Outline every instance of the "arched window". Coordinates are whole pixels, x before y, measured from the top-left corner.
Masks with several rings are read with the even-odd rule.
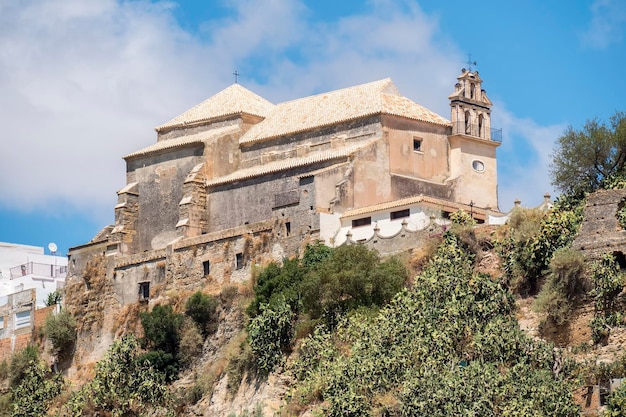
[[[473,99],[474,99],[475,93],[475,86],[472,82],[470,85],[470,98]]]
[[[471,132],[471,126],[470,113],[471,112],[467,111],[465,113],[465,134],[470,134]]]
[[[483,126],[483,121],[484,117],[481,113],[478,118],[478,136],[480,137],[484,137]]]

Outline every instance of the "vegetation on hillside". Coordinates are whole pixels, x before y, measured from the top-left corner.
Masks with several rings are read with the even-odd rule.
[[[316,403],[325,416],[482,415],[500,415],[575,416],[579,410],[572,400],[569,366],[549,344],[530,339],[519,328],[513,315],[514,305],[513,297],[503,284],[488,276],[474,273],[474,256],[456,236],[449,232],[426,268],[415,280],[413,287],[400,293],[373,318],[358,314],[345,318],[334,333],[321,328],[303,342],[295,371],[300,383],[292,395],[292,402],[298,404]]]
[[[403,288],[408,278],[408,270],[395,256],[382,261],[376,252],[361,245],[347,245],[332,250],[320,243],[307,246],[302,259],[285,260],[282,265],[271,264],[258,276],[255,288],[255,297],[247,310],[252,319],[248,326],[250,346],[257,359],[257,367],[263,373],[270,372],[283,362],[283,354],[289,352],[297,332],[301,336],[311,331],[316,325],[323,324],[330,329],[334,329],[339,321],[347,314],[358,309],[374,312],[385,304]]]

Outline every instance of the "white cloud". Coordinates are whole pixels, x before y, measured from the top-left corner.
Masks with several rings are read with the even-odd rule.
[[[622,0],[595,0],[591,7],[591,20],[587,29],[581,35],[581,42],[583,46],[599,49],[605,49],[612,43],[619,43],[623,38],[626,25],[626,3]]]
[[[122,155],[154,141],[153,127],[166,120],[184,107],[189,95],[199,97],[196,86],[206,83],[211,73],[198,64],[204,48],[176,26],[167,5],[108,1],[46,0],[5,3],[0,13],[0,107],[3,125],[0,135],[0,193],[3,197],[1,205],[28,210],[55,208],[56,202],[93,212],[100,217],[111,217],[116,190],[125,184]]]

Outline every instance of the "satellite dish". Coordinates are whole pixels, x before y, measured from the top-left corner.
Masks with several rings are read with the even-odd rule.
[[[56,253],[57,249],[58,249],[56,244],[52,242],[50,244],[49,242],[48,248],[52,254]]]

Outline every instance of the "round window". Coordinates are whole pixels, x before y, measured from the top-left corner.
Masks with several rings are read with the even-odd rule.
[[[472,162],[472,166],[475,171],[480,172],[484,172],[485,168],[483,161],[475,160]]]

